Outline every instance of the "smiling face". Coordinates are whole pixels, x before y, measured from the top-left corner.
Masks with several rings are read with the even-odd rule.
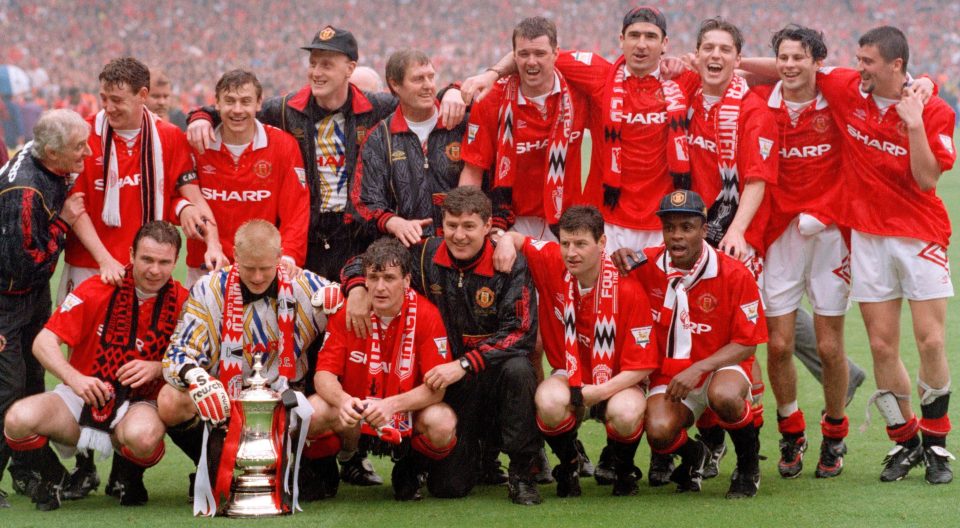
[[[740,62],[740,54],[737,50],[734,38],[731,34],[724,30],[716,29],[705,32],[696,53],[699,70],[703,85],[703,92],[708,95],[723,95]]]
[[[312,94],[318,103],[337,98],[346,96],[349,79],[356,66],[356,62],[352,61],[343,53],[325,50],[312,50],[309,57],[308,80]]]
[[[277,267],[280,263],[281,253],[268,247],[250,247],[242,250],[238,248],[235,252],[235,261],[240,279],[250,292],[254,294],[260,294],[266,291],[277,276]]]
[[[821,65],[823,61],[815,61],[811,55],[809,49],[805,48],[800,41],[790,40],[783,40],[780,44],[776,59],[776,67],[785,92],[815,92],[817,70]]]
[[[651,74],[659,65],[661,56],[665,53],[668,40],[662,33],[659,27],[652,23],[646,22],[637,22],[627,27],[619,37],[620,47],[625,59],[628,68],[631,74],[640,77]]]
[[[404,292],[410,283],[410,274],[403,275],[399,265],[388,265],[379,270],[372,267],[365,269],[365,279],[366,287],[371,297],[373,310],[381,317],[389,317],[396,316],[400,311],[404,298]]]
[[[898,94],[899,90],[892,85],[899,81],[898,75],[901,69],[902,59],[887,61],[883,58],[877,45],[869,44],[860,47],[857,52],[857,68],[861,78],[860,89],[867,94],[878,92],[885,94],[889,98],[891,93]]]
[[[700,215],[672,213],[663,215],[661,218],[664,243],[671,260],[673,266],[682,269],[690,269],[699,257],[703,246],[703,241],[706,235],[706,223]]]
[[[445,212],[443,218],[443,233],[446,244],[452,256],[459,260],[468,260],[479,254],[492,227],[492,219],[483,220],[478,213],[468,213],[457,215]]]
[[[217,97],[216,107],[222,119],[223,128],[222,133],[225,141],[232,144],[242,144],[251,140],[256,128],[255,122],[257,113],[261,107],[262,97],[258,96],[256,88],[252,83],[247,83],[235,89],[227,89],[220,92]]]
[[[572,231],[561,229],[559,233],[560,253],[567,270],[582,283],[592,283],[598,275],[601,257],[606,241],[605,235],[601,235],[599,240],[595,239],[592,233],[588,230],[584,229]]]
[[[156,293],[169,281],[177,261],[177,249],[173,244],[161,243],[149,237],[144,237],[139,240],[136,248],[131,248],[132,274],[136,288],[144,293],[151,294]]]
[[[135,130],[141,127],[143,107],[147,99],[148,90],[145,86],[135,93],[128,85],[121,83],[108,84],[100,82],[100,100],[111,128],[119,130]]]
[[[54,151],[47,148],[47,155],[43,163],[54,173],[65,176],[72,173],[81,173],[84,169],[84,159],[93,153],[88,144],[89,128],[85,126],[84,128],[79,128],[69,133],[67,140],[61,151]]]
[[[407,67],[401,84],[390,81],[391,87],[399,99],[405,116],[415,118],[432,115],[435,106],[436,96],[435,70],[431,64],[412,64]]]
[[[517,67],[523,92],[532,96],[542,95],[550,92],[553,88],[555,80],[554,68],[558,55],[558,50],[551,45],[548,36],[545,35],[530,39],[518,35],[515,40],[514,58]]]

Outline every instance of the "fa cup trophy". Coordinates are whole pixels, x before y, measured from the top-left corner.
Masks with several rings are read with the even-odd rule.
[[[277,465],[280,461],[283,432],[274,434],[274,421],[281,404],[281,396],[269,387],[267,381],[262,375],[262,354],[256,353],[253,366],[254,374],[248,381],[249,385],[243,390],[235,402],[245,418],[235,464],[236,470],[231,487],[231,497],[226,509],[226,516],[246,518],[283,515],[282,511],[274,504],[273,495],[276,485]]]

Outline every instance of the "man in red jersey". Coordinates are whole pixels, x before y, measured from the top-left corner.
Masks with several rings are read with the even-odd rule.
[[[339,435],[345,448],[355,450],[361,441],[372,446],[374,452],[398,456],[392,474],[394,496],[399,501],[420,500],[420,474],[430,468],[430,461],[445,459],[456,445],[456,415],[449,405],[443,403],[444,389],[434,390],[423,382],[424,373],[448,361],[447,335],[440,313],[434,305],[410,287],[412,263],[409,251],[396,239],[384,238],[373,243],[362,256],[366,286],[372,298],[372,331],[368,337],[360,338],[346,327],[347,311],[342,309],[330,319],[325,340],[319,355],[315,382],[318,392],[309,398],[315,410],[310,427],[310,448],[328,451],[312,455],[336,454]],[[376,440],[383,427],[395,428],[409,448],[406,454],[397,447]]]
[[[949,461],[952,457],[944,446],[950,427],[948,415],[950,377],[945,348],[945,324],[947,299],[953,295],[946,250],[951,230],[945,206],[935,192],[939,176],[953,166],[956,156],[953,140],[955,115],[943,101],[935,96],[925,104],[906,76],[909,48],[905,35],[897,28],[885,26],[868,31],[859,39],[858,69],[825,69],[818,77],[818,87],[829,102],[844,139],[842,175],[845,187],[854,190],[844,201],[844,221],[853,229],[851,244],[852,300],[859,302],[871,345],[878,392],[873,398],[886,421],[889,438],[897,444],[886,458],[881,481],[895,481],[904,478],[912,467],[924,462],[927,482],[938,484],[953,481]],[[901,299],[908,299],[920,358],[918,385],[922,416],[918,421],[910,406],[910,380],[899,354]]]
[[[777,426],[781,434],[779,472],[783,478],[794,478],[801,472],[803,454],[807,447],[804,416],[797,403],[797,375],[792,359],[795,347],[795,325],[803,294],[807,293],[813,307],[817,350],[823,367],[824,411],[821,421],[822,441],[816,477],[831,477],[841,474],[846,447],[844,442],[849,426],[844,411],[848,385],[848,366],[843,347],[843,327],[849,292],[849,255],[846,230],[837,225],[836,209],[842,198],[840,183],[841,134],[832,117],[826,101],[816,88],[816,73],[828,51],[821,32],[791,24],[775,34],[772,40],[780,82],[773,86],[755,86],[753,91],[766,99],[781,132],[779,184],[769,189],[770,210],[765,237],[766,250],[764,288],[769,338],[767,367],[770,383],[777,401]]]
[[[62,382],[53,391],[20,400],[7,411],[3,432],[10,446],[29,458],[29,466],[40,474],[42,480],[32,496],[38,510],[46,511],[60,508],[61,492],[67,473],[48,444],[51,439],[63,454],[71,455],[78,449],[110,454],[116,445],[120,454],[134,465],[122,475],[121,505],[136,505],[146,503],[147,493],[142,480],[144,470],[158,463],[165,453],[163,438],[165,429],[157,413],[155,399],[163,383],[160,362],[188,292],[171,278],[181,243],[180,235],[172,225],[164,222],[148,222],[136,232],[123,282],[117,287],[105,284],[98,278],[90,278],[69,294],[34,341],[33,351],[42,365]],[[60,347],[65,344],[72,348],[68,361],[63,356]]]
[[[640,471],[634,466],[634,457],[643,431],[644,395],[639,385],[658,365],[659,354],[651,314],[642,285],[634,280],[620,277],[613,263],[604,253],[605,240],[603,217],[594,206],[574,206],[563,213],[559,221],[560,243],[541,241],[515,233],[506,233],[497,250],[497,258],[508,260],[498,269],[509,269],[517,251],[521,251],[529,263],[541,302],[547,305],[551,317],[541,320],[541,330],[548,359],[554,371],[538,388],[535,396],[538,424],[546,440],[562,463],[554,469],[558,497],[580,496],[579,457],[576,443],[578,423],[589,416],[605,424],[615,472],[613,495],[635,495]]]
[[[693,191],[675,191],[662,199],[658,213],[663,223],[664,246],[643,250],[647,263],[634,272],[644,285],[655,311],[656,329],[663,358],[661,368],[652,375],[645,420],[648,441],[655,452],[680,454],[681,462],[671,476],[680,491],[700,491],[703,468],[709,454],[703,442],[687,438],[686,429],[709,407],[716,414],[720,424],[732,436],[738,463],[726,498],[742,498],[756,496],[760,478],[758,437],[751,408],[751,370],[756,346],[767,340],[766,326],[759,291],[753,276],[741,263],[706,243],[707,227],[707,209],[702,199]]]
[[[211,219],[209,210],[196,185],[190,183],[196,174],[184,134],[174,126],[158,118],[146,108],[150,79],[149,69],[131,56],[110,61],[99,74],[102,111],[88,119],[93,129],[88,141],[94,155],[89,158],[70,193],[83,193],[87,214],[79,219],[67,240],[65,255],[67,266],[63,272],[59,296],[60,300],[77,284],[98,273],[105,282],[120,284],[133,237],[144,222],[178,218],[188,237],[202,238],[203,218]]]
[[[490,174],[491,197],[495,209],[494,230],[510,228],[538,239],[557,240],[549,226],[556,226],[562,211],[578,199],[581,177],[580,152],[584,129],[588,122],[588,102],[585,94],[570,86],[554,68],[558,55],[556,25],[543,17],[522,19],[513,32],[513,59],[518,72],[499,81],[491,92],[473,107],[462,148],[462,157],[465,162],[459,185],[481,185],[484,171]]]
[[[250,219],[259,218],[276,225],[280,231],[284,253],[281,262],[289,276],[295,276],[297,269],[305,262],[309,219],[309,193],[306,186],[306,177],[297,145],[292,136],[274,127],[262,124],[256,117],[262,102],[262,88],[254,73],[239,69],[226,72],[216,84],[216,107],[223,120],[215,131],[215,141],[201,153],[194,151],[197,167],[197,183],[211,209],[217,225],[218,239],[205,244],[198,240],[187,240],[188,287],[205,273],[206,262],[217,262],[218,268],[224,259],[233,259],[233,241],[237,228]]]

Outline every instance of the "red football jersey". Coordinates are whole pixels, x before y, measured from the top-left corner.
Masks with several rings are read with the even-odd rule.
[[[749,91],[742,101],[737,130],[737,164],[739,179],[739,191],[741,195],[746,182],[752,180],[764,180],[767,185],[767,196],[772,186],[777,184],[779,136],[775,120],[767,107],[766,100]],[[710,111],[705,111],[702,94],[697,94],[691,103],[693,113],[689,127],[689,146],[692,174],[692,190],[700,195],[708,208],[714,203],[721,189],[721,179],[718,162],[718,141],[717,134],[718,112],[723,100],[711,106]],[[765,247],[763,243],[769,210],[769,198],[765,197],[745,234],[746,240],[761,256]]]
[[[781,86],[779,82],[775,86],[765,85],[753,87],[753,91],[767,100],[768,106],[773,113],[780,133],[780,153],[778,183],[769,189],[770,212],[765,239],[765,246],[769,246],[781,235],[795,217],[801,213],[811,214],[825,224],[834,223],[837,219],[837,210],[841,207],[842,192],[840,172],[841,152],[841,141],[840,130],[835,124],[825,98],[819,93],[813,103],[802,111],[794,123],[791,119],[790,113],[782,97]]]
[[[552,368],[565,369],[564,329],[562,319],[567,292],[563,279],[566,269],[560,254],[560,245],[554,242],[532,240],[529,236],[524,242],[523,253],[528,262],[539,297],[539,325],[545,353]],[[621,277],[619,284],[614,360],[614,375],[623,370],[655,369],[658,365],[661,354],[656,345],[657,335],[653,328],[653,321],[647,297],[641,285],[635,279]],[[589,373],[592,367],[592,353],[596,315],[596,293],[598,288],[594,287],[590,292],[582,296],[577,288],[573,293],[576,312],[576,325],[582,372]]]
[[[316,371],[328,371],[338,376],[345,392],[351,396],[363,399],[370,395],[367,385],[369,367],[370,339],[362,339],[346,329],[346,310],[341,309],[329,319],[323,345],[318,354]],[[413,387],[423,383],[423,375],[436,366],[450,361],[446,331],[438,309],[421,295],[417,294],[417,317],[414,346],[415,362]],[[392,319],[385,332],[381,346],[381,358],[385,371],[395,368],[396,358],[389,357],[396,349],[396,342],[402,333],[402,315]]]
[[[94,154],[85,159],[83,171],[78,177],[71,193],[83,192],[86,210],[100,239],[113,258],[122,264],[129,263],[129,252],[136,233],[142,224],[141,189],[141,169],[140,136],[133,138],[130,149],[122,137],[115,134],[113,145],[117,158],[119,183],[121,225],[117,227],[106,227],[101,216],[105,203],[104,164],[110,162],[103,159],[101,138],[92,131],[87,141]],[[169,220],[176,220],[173,210],[173,201],[178,195],[178,180],[187,175],[192,175],[194,167],[190,149],[183,132],[176,126],[158,119],[156,126],[163,154],[165,207],[164,216]],[[65,249],[65,259],[68,264],[80,267],[97,268],[98,264],[73,234],[67,238]],[[95,115],[87,119],[93,131]]]
[[[910,168],[909,145],[906,127],[893,106],[881,113],[873,98],[859,90],[860,77],[857,70],[834,68],[821,70],[817,77],[818,86],[829,103],[844,140],[842,174],[844,188],[849,190],[844,201],[844,221],[851,228],[861,232],[884,236],[908,237],[948,246],[951,227],[944,204],[933,189],[924,191],[917,185]],[[929,145],[942,171],[950,171],[956,159],[953,138],[955,114],[940,97],[932,97],[924,107],[923,120]]]
[[[68,295],[46,323],[44,327],[54,333],[72,349],[69,359],[70,364],[82,374],[89,376],[92,372],[110,300],[115,290],[113,286],[102,283],[98,275],[81,283]],[[137,346],[139,353],[142,345],[141,338],[146,335],[151,326],[156,297],[138,303]],[[182,308],[190,293],[176,281],[174,285],[177,304]],[[166,349],[160,349],[151,357],[141,357],[138,359],[160,362]]]
[[[660,230],[661,224],[655,213],[663,196],[674,190],[673,182],[668,172],[667,157],[669,122],[659,76],[649,75],[642,78],[626,76],[623,83],[625,92],[623,101],[621,129],[621,163],[622,171],[620,199],[616,208],[612,211],[600,202],[594,203],[601,208],[605,221],[611,224],[637,230]],[[575,86],[588,94],[592,105],[590,130],[593,141],[593,153],[589,183],[593,181],[602,189],[603,158],[598,155],[601,148],[610,148],[603,140],[605,114],[611,110],[604,98],[613,65],[595,53],[579,51],[573,52],[563,51],[555,64],[571,86]],[[674,79],[686,95],[688,103],[701,81],[694,72],[685,72]]]
[[[283,253],[293,258],[300,267],[306,258],[307,233],[309,225],[309,193],[298,145],[291,135],[271,126],[264,126],[258,120],[254,139],[236,162],[227,147],[216,141],[202,155],[194,152],[197,163],[197,182],[203,195],[214,214],[224,253],[232,262],[235,232],[245,222],[252,219],[263,219],[277,226],[281,234]],[[206,246],[202,241],[188,239],[186,265],[197,268],[202,265]]]
[[[690,359],[694,362],[707,358],[724,346],[732,342],[747,346],[753,346],[767,342],[767,327],[759,291],[752,273],[740,262],[718,251],[719,258],[717,276],[712,278],[704,277],[688,291],[690,321],[695,325],[692,335],[692,347]],[[665,247],[644,248],[648,262],[632,273],[640,281],[648,295],[654,314],[657,335],[666,337],[671,322],[660,315],[668,285],[666,275],[656,262],[665,258]],[[658,372],[651,377],[651,386],[669,383],[670,377]],[[750,375],[753,360],[753,356],[740,364]],[[661,355],[665,356],[667,343],[665,337],[658,342]]]
[[[543,114],[534,103],[529,102],[518,92],[518,102],[513,130],[517,157],[516,177],[512,193],[513,211],[516,216],[529,216],[544,217],[543,199],[546,182],[547,160],[555,116],[559,110],[560,94],[558,83],[553,92],[547,97]],[[472,107],[466,133],[462,144],[461,157],[466,162],[489,171],[496,161],[498,145],[498,116],[500,107],[505,95],[505,84],[499,82],[483,99]],[[584,203],[581,188],[581,150],[584,130],[589,122],[589,104],[586,95],[569,85],[574,117],[568,146],[565,169],[563,209],[578,203]]]

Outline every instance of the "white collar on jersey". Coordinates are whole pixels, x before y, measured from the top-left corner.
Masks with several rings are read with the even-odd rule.
[[[782,81],[778,81],[775,86],[768,99],[768,105],[770,108],[779,109],[783,101],[782,92]],[[821,110],[827,108],[829,104],[818,89],[815,101],[815,110]]]
[[[262,123],[257,119],[254,120],[256,129],[252,143],[252,149],[256,150],[267,147],[267,137]],[[214,130],[215,138],[210,147],[211,150],[218,151],[221,149],[222,142],[221,129],[223,125],[221,124]]]
[[[552,91],[547,96],[558,94],[561,92],[561,86],[559,77],[555,71],[554,78],[554,85]],[[523,105],[527,104],[527,98],[524,97],[519,89],[517,91],[517,102],[519,105]]]

